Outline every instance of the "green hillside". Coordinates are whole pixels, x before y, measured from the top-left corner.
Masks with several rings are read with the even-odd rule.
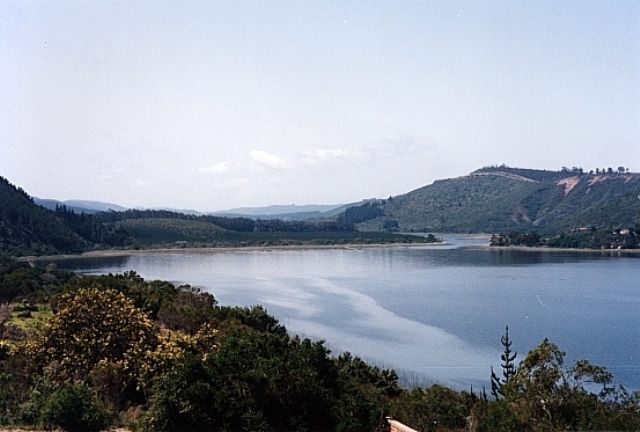
[[[357,231],[352,222],[329,220],[295,220],[234,218],[206,215],[195,215],[163,210],[134,210],[88,213],[77,213],[70,207],[58,204],[53,211],[37,205],[27,193],[0,177],[0,256],[41,255],[46,254],[83,252],[90,249],[164,247],[274,246],[279,245],[325,245],[367,243],[392,243],[433,242],[435,238],[375,232],[369,233]]]
[[[635,225],[640,219],[640,174],[613,170],[594,173],[585,173],[580,169],[551,171],[511,168],[502,166],[479,169],[466,176],[437,181],[432,184],[402,195],[378,203],[382,215],[358,224],[360,230],[379,230],[397,224],[399,230],[455,232],[495,232],[507,230],[536,230],[542,232],[558,232],[580,226],[619,227]]]
[[[167,244],[177,245],[225,247],[250,246],[315,245],[405,243],[426,242],[436,241],[434,239],[380,232],[336,231],[235,231],[223,229],[213,223],[200,220],[190,220],[166,218],[143,218],[141,219],[127,219],[116,223],[117,227],[130,235],[134,244],[138,246],[153,246]]]
[[[73,231],[53,212],[35,204],[29,195],[22,190],[9,183],[5,178],[0,177],[0,254],[4,253],[10,255],[37,254],[43,254],[61,252],[78,252],[88,247],[89,243]]]
[[[226,231],[213,223],[195,220],[185,220],[165,218],[146,218],[144,219],[128,219],[118,222],[116,225],[124,230],[137,240],[143,243],[153,244],[157,243],[182,241],[189,242],[208,242],[217,237],[220,233]]]

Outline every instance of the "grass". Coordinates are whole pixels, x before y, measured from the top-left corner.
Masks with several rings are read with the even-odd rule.
[[[41,333],[46,327],[47,322],[51,318],[52,314],[50,306],[46,304],[38,304],[26,306],[22,303],[14,303],[9,306],[11,311],[7,323],[20,329],[30,336]]]

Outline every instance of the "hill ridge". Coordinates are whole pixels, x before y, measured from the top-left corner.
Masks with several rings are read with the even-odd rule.
[[[382,201],[377,214],[371,213],[374,217],[357,224],[360,230],[384,230],[444,232],[498,232],[509,230],[538,231],[548,233],[560,233],[577,226],[591,226],[616,228],[633,226],[640,223],[640,174],[629,171],[620,166],[616,172],[612,168],[586,172],[580,168],[565,169],[554,171],[501,166],[481,168],[463,176],[435,181],[431,184]]]
[[[470,177],[479,176],[487,176],[491,175],[504,177],[522,181],[535,183],[539,183],[539,181],[523,176],[501,171],[492,171],[488,172],[473,172],[469,174]]]

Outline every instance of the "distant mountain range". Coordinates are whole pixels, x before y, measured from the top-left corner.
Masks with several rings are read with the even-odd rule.
[[[342,206],[344,204],[330,205],[300,205],[293,204],[289,205],[273,205],[261,207],[241,207],[215,212],[212,213],[223,214],[239,214],[259,216],[266,215],[295,214],[298,213],[309,213],[314,212],[321,213],[329,211]]]
[[[62,201],[51,199],[44,199],[36,197],[33,197],[33,202],[36,204],[51,210],[55,210],[56,208],[65,205],[68,209],[78,213],[86,213],[91,214],[103,211],[122,211],[127,210],[127,208],[116,204],[97,201],[85,200],[66,200]]]
[[[587,173],[579,169],[555,171],[513,168],[501,166],[478,169],[466,176],[436,181],[432,184],[378,203],[379,214],[358,224],[359,229],[366,231],[388,229],[404,231],[451,232],[498,232],[508,230],[538,231],[542,233],[558,233],[577,227],[627,227],[640,223],[640,174],[629,172],[621,167],[617,170],[611,169]]]
[[[147,209],[150,210],[163,210],[191,215],[207,215],[227,217],[242,217],[254,219],[272,220],[276,219],[289,220],[300,220],[330,218],[342,212],[349,207],[359,205],[366,201],[356,203],[329,205],[274,205],[258,207],[242,207],[219,211],[205,212],[189,209],[182,209],[167,207]],[[129,208],[116,204],[98,201],[82,200],[58,200],[33,197],[34,203],[48,209],[53,210],[64,205],[68,209],[78,213],[94,214],[100,212],[114,211],[118,212],[127,210]],[[144,207],[136,207],[136,210],[148,210]]]
[[[288,221],[297,221],[327,219],[332,219],[339,215],[349,208],[365,204],[372,200],[364,200],[354,203],[334,205],[279,205],[260,207],[245,207],[216,212],[207,213],[211,215],[229,217],[241,217],[253,219],[270,220],[278,219]]]

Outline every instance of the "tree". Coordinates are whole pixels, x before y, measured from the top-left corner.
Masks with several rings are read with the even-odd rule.
[[[497,400],[502,394],[502,386],[507,383],[508,380],[516,374],[516,369],[514,361],[516,359],[517,353],[511,350],[512,341],[510,340],[509,335],[508,326],[505,327],[505,332],[501,337],[501,343],[504,349],[503,353],[501,355],[502,378],[499,378],[495,373],[492,366],[491,369],[491,393]]]
[[[394,232],[399,230],[399,224],[397,220],[385,220],[384,224],[383,225],[383,229],[388,232]]]
[[[556,345],[545,338],[538,346],[529,352],[518,368],[515,375],[503,386],[503,393],[506,400],[510,403],[519,419],[531,425],[533,431],[563,430],[607,429],[611,417],[611,407],[604,399],[612,393],[613,389],[609,387],[613,376],[604,368],[583,360],[578,361],[571,367],[564,367],[565,353]],[[599,396],[593,393],[594,385],[602,386]]]
[[[171,300],[162,303],[157,314],[157,318],[165,327],[176,330],[181,330],[192,334],[198,331],[203,325],[211,320],[215,311],[215,307],[217,303],[213,295],[205,292],[201,292],[198,288],[193,288],[189,286],[181,286]]]
[[[490,239],[490,246],[505,246],[505,240],[503,236],[501,235],[492,234],[491,238]]]

